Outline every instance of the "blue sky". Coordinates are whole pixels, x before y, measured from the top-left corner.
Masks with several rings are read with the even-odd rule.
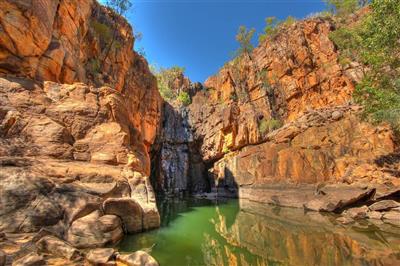
[[[290,15],[300,19],[311,13],[324,10],[325,6],[322,0],[208,0],[132,0],[133,7],[126,15],[135,29],[143,34],[143,39],[135,44],[135,51],[142,47],[150,64],[166,67],[176,65],[185,67],[187,76],[193,81],[203,82],[209,76],[215,74],[222,65],[231,58],[232,53],[237,49],[238,45],[234,38],[240,25],[244,25],[250,28],[254,27],[258,35],[264,27],[266,17],[273,16],[283,19]],[[255,35],[254,45],[258,39]]]

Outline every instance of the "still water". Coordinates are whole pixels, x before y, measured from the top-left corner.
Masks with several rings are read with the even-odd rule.
[[[183,200],[159,200],[159,207],[162,223],[161,228],[152,231],[126,237],[119,247],[120,251],[135,251],[141,249],[151,251],[151,255],[157,259],[161,266],[210,265],[326,265],[400,265],[400,228],[379,222],[365,222],[344,226],[335,222],[335,216],[329,215],[323,215],[314,212],[304,213],[303,209],[281,208],[246,201],[230,200],[223,202],[216,202],[191,198]]]

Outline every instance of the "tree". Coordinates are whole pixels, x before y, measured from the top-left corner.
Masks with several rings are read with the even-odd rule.
[[[266,25],[264,29],[264,34],[268,36],[274,34],[279,23],[279,20],[275,17],[268,17],[265,19]]]
[[[340,51],[340,56],[350,59],[349,61],[358,61],[367,66],[364,78],[356,87],[354,97],[356,101],[364,106],[364,117],[373,122],[379,123],[383,121],[389,122],[400,137],[400,48],[399,44],[400,38],[400,25],[399,21],[400,7],[400,1],[396,0],[371,0],[371,12],[364,16],[360,22],[354,25],[348,26],[343,26],[335,31],[330,36]],[[356,3],[360,4],[365,4],[369,2],[365,1]]]
[[[252,39],[255,32],[255,29],[253,28],[249,30],[244,26],[240,26],[238,32],[236,36],[236,40],[238,41],[240,46],[237,52],[236,52],[238,56],[245,54],[250,55],[250,54],[254,48],[251,42]]]
[[[107,0],[105,5],[114,10],[115,13],[119,16],[124,16],[127,11],[132,7],[132,4],[130,0]],[[106,50],[104,57],[102,61],[102,65],[104,63],[108,57],[109,54],[112,47],[115,42],[117,35],[118,28],[117,21],[117,16],[113,16],[113,24],[114,24],[112,37]]]
[[[352,13],[362,6],[366,5],[368,2],[368,0],[323,0],[327,3],[331,10],[333,12],[340,16],[344,16],[348,14]]]
[[[114,10],[118,15],[123,16],[132,6],[132,4],[130,0],[107,0],[106,3],[106,5]]]

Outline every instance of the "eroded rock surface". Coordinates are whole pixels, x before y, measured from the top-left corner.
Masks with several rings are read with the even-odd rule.
[[[249,55],[245,55],[228,63],[214,76],[209,78],[205,83],[205,91],[196,95],[190,108],[190,120],[197,136],[203,140],[201,152],[205,160],[214,161],[222,157],[227,151],[235,150],[248,145],[257,144],[265,140],[264,133],[270,130],[267,125],[265,129],[260,130],[260,124],[275,120],[283,124],[294,120],[309,110],[332,106],[342,105],[350,100],[354,87],[352,79],[338,62],[338,54],[333,43],[329,39],[329,34],[334,28],[332,22],[320,19],[312,19],[299,22],[281,30],[277,36],[261,44]]]
[[[110,214],[103,212],[104,202],[108,199],[128,199],[135,200],[140,211],[140,222],[136,226],[137,232],[158,227],[160,222],[153,190],[149,181],[150,171],[150,152],[159,129],[162,103],[154,76],[150,72],[146,60],[133,50],[134,39],[132,29],[126,20],[92,0],[22,1],[3,0],[1,4],[0,19],[0,220],[0,231],[6,233],[6,240],[16,233],[34,234],[44,228],[61,241],[66,240],[78,248],[100,246],[117,242],[128,228],[126,213]],[[41,249],[24,258],[14,248],[6,253],[9,258],[35,262],[41,259]],[[61,242],[49,241],[59,249]],[[94,213],[98,215],[93,219],[89,219]],[[44,242],[39,242],[41,248]]]
[[[284,206],[301,207],[318,211],[338,211],[350,205],[362,200],[366,201],[370,199],[392,194],[399,190],[399,182],[397,177],[385,167],[380,166],[379,161],[387,155],[395,152],[395,146],[390,128],[384,127],[375,127],[360,121],[353,112],[353,107],[335,107],[311,112],[267,135],[268,141],[262,144],[245,147],[239,151],[230,153],[214,165],[215,185],[222,189],[227,186],[236,189],[240,197]],[[332,113],[339,110],[343,113],[343,117],[338,120],[332,118]],[[391,169],[398,169],[398,162],[392,162]]]
[[[235,196],[261,202],[320,211],[340,212],[355,205],[389,199],[399,200],[400,183],[398,179],[400,166],[399,151],[392,130],[387,125],[372,125],[360,119],[361,107],[353,104],[352,95],[354,86],[362,76],[362,66],[355,62],[343,67],[339,62],[339,53],[329,38],[329,33],[335,29],[334,21],[315,18],[298,22],[282,28],[277,34],[258,46],[253,52],[229,62],[216,75],[205,81],[205,88],[195,95],[189,108],[189,123],[193,131],[193,137],[199,144],[199,151],[208,168],[213,196]]]

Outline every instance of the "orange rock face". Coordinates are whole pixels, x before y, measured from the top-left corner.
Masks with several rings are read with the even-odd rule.
[[[224,66],[218,74],[210,78],[205,82],[206,92],[195,96],[191,108],[191,118],[193,126],[204,139],[202,152],[206,160],[214,160],[222,157],[225,150],[236,150],[246,145],[259,143],[265,140],[259,129],[261,121],[278,120],[282,123],[293,121],[308,110],[344,104],[350,101],[354,87],[352,79],[338,62],[338,55],[333,44],[329,39],[329,33],[335,28],[331,22],[318,19],[312,19],[296,23],[282,30],[278,35],[257,47],[251,55],[236,59]],[[224,141],[229,138],[229,142]]]
[[[107,84],[124,95],[129,114],[128,119],[142,135],[147,147],[153,143],[156,134],[156,130],[160,116],[161,100],[156,87],[156,81],[150,73],[145,60],[132,50],[134,41],[131,27],[125,19],[117,16],[111,11],[92,0],[78,1],[67,1],[63,0],[51,1],[47,0],[33,1],[26,3],[4,0],[0,13],[1,27],[0,52],[0,73],[9,74],[59,83],[66,83],[81,82],[97,86]],[[112,35],[116,36],[113,42]]]
[[[238,197],[286,206],[301,207],[313,199],[310,209],[335,211],[362,198],[373,197],[378,198],[400,191],[397,178],[399,166],[397,160],[388,158],[396,157],[398,153],[391,129],[385,126],[377,126],[362,122],[359,117],[360,107],[351,105],[354,85],[362,75],[361,66],[356,64],[343,68],[338,61],[339,54],[328,35],[335,27],[332,21],[314,18],[283,27],[277,34],[258,46],[251,54],[241,56],[226,64],[217,74],[206,81],[204,90],[193,97],[193,102],[189,107],[189,121],[199,142],[201,156],[211,167],[209,171],[219,194],[235,192]],[[318,188],[327,184],[333,185],[321,193]],[[326,195],[325,200],[319,193]]]
[[[1,4],[0,19],[0,176],[1,183],[0,232],[36,232],[45,226],[52,227],[58,236],[72,236],[77,247],[107,244],[109,240],[108,230],[96,236],[96,230],[86,223],[86,217],[95,213],[100,220],[115,221],[112,232],[116,232],[119,240],[124,228],[129,232],[146,230],[160,226],[160,219],[155,202],[155,196],[149,180],[150,170],[150,150],[159,129],[163,101],[158,91],[155,77],[151,74],[145,59],[132,50],[134,39],[131,27],[126,21],[95,1],[62,0],[14,1],[3,0]],[[88,242],[81,240],[81,233],[87,229]],[[111,207],[103,202],[111,198],[117,203]],[[73,223],[87,225],[71,227]]]
[[[298,117],[309,109],[340,105],[345,103],[350,100],[354,87],[351,78],[346,75],[338,61],[338,54],[333,44],[329,38],[329,33],[335,28],[330,22],[318,19],[313,19],[298,23],[284,30],[276,36],[272,42],[268,41],[255,49],[253,55],[259,69],[265,69],[269,82],[277,87],[275,94],[279,104],[276,108],[278,112],[285,121],[291,121]]]
[[[355,187],[368,187],[376,189],[377,197],[394,192],[398,187],[396,175],[379,166],[379,161],[396,151],[391,129],[387,127],[380,127],[376,128],[366,123],[361,122],[352,112],[350,107],[335,107],[311,112],[267,135],[268,141],[262,144],[245,147],[239,151],[230,153],[214,164],[214,172],[217,187],[237,187],[240,198],[248,198],[252,200],[273,203],[286,206],[301,207],[307,202],[318,195],[316,184],[343,184],[343,192],[347,184],[351,184]],[[342,117],[338,120],[334,116],[336,112],[342,112]],[[389,167],[396,169],[399,165],[394,162]],[[287,190],[294,190],[288,194]]]

